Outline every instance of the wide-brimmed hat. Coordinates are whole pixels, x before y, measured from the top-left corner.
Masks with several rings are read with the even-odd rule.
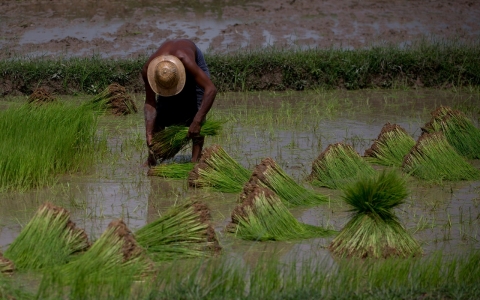
[[[178,58],[172,55],[163,55],[155,58],[148,64],[147,75],[148,81],[153,91],[162,96],[172,96],[178,94],[184,87],[186,78],[184,65]]]

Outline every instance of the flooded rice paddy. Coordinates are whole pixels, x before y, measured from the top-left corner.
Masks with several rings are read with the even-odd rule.
[[[297,219],[306,223],[340,230],[349,218],[349,208],[341,202],[341,191],[310,187],[304,180],[311,170],[312,161],[331,143],[342,142],[351,144],[360,155],[369,148],[386,122],[398,124],[416,139],[421,135],[421,127],[430,120],[430,113],[442,104],[465,112],[479,126],[480,93],[476,92],[461,92],[437,90],[368,90],[361,91],[228,93],[219,95],[209,116],[227,120],[220,136],[207,137],[205,147],[215,144],[221,145],[230,156],[247,168],[252,170],[263,158],[272,157],[294,180],[331,197],[329,203],[309,208],[295,208],[291,210]],[[230,221],[230,214],[236,205],[237,195],[190,188],[186,181],[147,176],[147,168],[142,167],[146,157],[142,108],[137,114],[122,117],[108,116],[101,117],[98,135],[106,138],[108,151],[98,154],[100,160],[86,173],[60,177],[55,185],[26,192],[0,193],[0,251],[4,251],[43,202],[50,201],[69,210],[78,226],[85,229],[90,239],[95,240],[113,219],[122,218],[133,231],[152,221],[169,207],[187,199],[197,199],[205,202],[211,209],[215,228],[225,255],[238,257],[249,263],[264,253],[286,261],[297,258],[332,259],[327,247],[333,237],[285,242],[249,242],[238,239],[225,231],[225,227]],[[454,254],[480,248],[480,181],[431,183],[423,182],[412,178],[409,182],[410,197],[396,211],[402,223],[422,245],[425,255],[438,251]],[[177,159],[188,158],[190,148],[178,155]],[[133,95],[141,108],[143,94]],[[470,161],[476,168],[480,168],[480,160]],[[5,106],[18,99],[3,99]]]

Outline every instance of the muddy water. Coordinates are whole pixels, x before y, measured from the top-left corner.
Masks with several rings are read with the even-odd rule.
[[[301,182],[310,171],[313,160],[331,143],[344,142],[351,144],[361,156],[371,145],[386,122],[399,124],[416,139],[420,134],[420,129],[430,118],[430,112],[440,105],[447,105],[465,112],[479,125],[480,94],[427,90],[403,91],[355,91],[264,93],[232,93],[219,95],[211,112],[212,116],[228,120],[221,135],[207,139],[206,145],[219,144],[235,159],[250,170],[264,158],[271,157],[293,178]],[[237,195],[189,189],[185,180],[169,180],[146,176],[146,169],[141,166],[145,159],[143,116],[139,114],[123,117],[103,116],[98,134],[107,136],[109,152],[86,174],[61,177],[56,185],[48,188],[21,193],[5,193],[0,195],[0,249],[5,250],[42,202],[51,201],[70,210],[76,223],[85,229],[92,239],[98,237],[112,219],[123,218],[129,227],[134,230],[153,220],[172,205],[186,199],[198,199],[206,202],[212,210],[213,222],[226,254],[252,263],[261,254],[275,255],[283,260],[298,258],[331,259],[329,251],[325,249],[332,238],[323,238],[300,241],[257,243],[238,240],[224,231],[236,202]],[[439,250],[454,253],[466,251],[471,248],[480,248],[480,181],[453,183],[446,182],[440,185],[429,184],[413,179],[409,182],[410,195],[404,204],[396,210],[404,226],[421,242],[426,254]],[[319,192],[330,195],[331,202],[317,207],[292,209],[292,213],[303,222],[315,225],[326,226],[340,230],[348,219],[348,207],[342,204],[339,191],[316,188]],[[470,162],[480,169],[480,160]],[[189,155],[187,151],[179,154],[181,158]],[[143,95],[136,95],[136,99],[141,99]]]

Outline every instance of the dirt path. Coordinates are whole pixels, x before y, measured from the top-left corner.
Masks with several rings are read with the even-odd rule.
[[[406,43],[424,36],[434,36],[438,38],[459,38],[479,41],[480,35],[480,2],[472,0],[440,0],[434,1],[382,0],[348,1],[320,0],[267,0],[263,1],[203,0],[189,0],[177,1],[171,6],[171,1],[163,0],[157,1],[151,0],[135,1],[77,0],[73,2],[69,0],[5,0],[0,2],[0,59],[21,55],[64,55],[87,56],[96,53],[106,57],[114,57],[150,53],[166,38],[190,38],[197,42],[201,49],[216,52],[268,46],[331,47],[359,48],[383,41]]]

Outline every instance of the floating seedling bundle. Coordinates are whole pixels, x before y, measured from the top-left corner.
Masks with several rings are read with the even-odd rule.
[[[388,170],[374,176],[360,178],[357,182],[345,188],[343,198],[352,208],[352,217],[330,244],[329,249],[336,255],[344,257],[358,257],[362,258],[371,257],[375,258],[392,256],[407,257],[421,254],[421,247],[405,229],[400,223],[392,209],[403,203],[408,194],[405,179],[394,171]]]
[[[446,180],[450,181],[473,180],[480,178],[480,171],[468,163],[464,157],[459,154],[455,150],[449,143],[442,132],[437,132],[429,134],[422,134],[417,141],[416,145],[412,149],[405,157],[402,167],[404,171],[418,178],[430,181],[437,181]]]
[[[334,232],[323,228],[299,222],[291,213],[276,194],[267,188],[249,182],[245,186],[243,193],[240,197],[241,202],[233,211],[231,217],[233,221],[229,225],[229,230],[233,232],[239,237],[246,240],[264,241],[269,240],[294,240],[328,236]]]
[[[4,253],[5,257],[13,261],[17,269],[37,269],[64,264],[71,260],[73,255],[86,250],[89,246],[88,238],[84,230],[77,228],[70,218],[69,212],[61,207],[57,207],[50,203],[44,203],[37,211],[33,217],[20,233],[18,237],[13,241]]]
[[[415,140],[401,126],[394,124],[386,123],[383,127],[379,135],[370,148],[366,150],[364,154],[370,162],[381,165],[401,167],[405,155],[407,155],[415,144]]]
[[[264,186],[276,193],[287,207],[306,205],[313,205],[327,202],[329,200],[327,196],[318,193],[299,184],[288,175],[280,167],[272,158],[265,158],[258,164],[256,166],[250,177],[249,182]]]
[[[13,262],[3,256],[3,255],[0,251],[0,273],[5,273],[3,274],[11,273],[15,270]]]
[[[194,169],[196,163],[192,163],[186,162],[188,163],[170,163],[160,164],[152,167],[148,170],[147,175],[150,176],[157,176],[167,178],[181,179],[185,179],[189,177],[190,172]]]
[[[244,184],[249,180],[250,172],[229,156],[221,146],[217,145],[212,145],[211,147],[204,149],[200,161],[190,173],[189,176],[189,185],[195,187],[208,187],[217,191],[229,193],[241,193]]]
[[[425,133],[442,132],[445,136],[447,140],[459,154],[469,159],[480,159],[480,131],[466,115],[457,110],[453,110],[449,107],[445,106],[441,106],[430,114],[432,114],[431,120],[427,123],[425,125],[422,129]]]
[[[161,261],[197,257],[205,257],[216,253],[221,250],[214,230],[210,222],[211,218],[209,209],[204,203],[197,201],[192,201],[181,205],[170,208],[165,214],[153,222],[139,229],[135,234],[137,241],[155,261]]]
[[[28,103],[42,104],[56,101],[56,98],[46,89],[42,87],[39,87],[34,90],[32,94],[28,97]]]
[[[342,143],[334,143],[336,144],[331,144],[319,155],[312,165],[312,171],[308,178],[314,185],[337,189],[341,188],[353,182],[361,176],[370,175],[375,174],[376,170],[354,150],[352,146]]]
[[[112,83],[106,88],[101,92],[91,99],[87,104],[96,111],[103,112],[109,110],[115,115],[124,115],[131,114],[137,112],[137,108],[131,96],[129,95],[124,87],[116,83]]]
[[[159,132],[154,135],[152,141],[152,145],[150,149],[153,153],[156,159],[162,161],[172,158],[179,152],[187,146],[189,142],[189,138],[187,136],[189,127],[174,125],[175,126],[170,126]],[[214,136],[220,133],[223,122],[214,120],[206,120],[202,125],[200,132],[200,136]]]

